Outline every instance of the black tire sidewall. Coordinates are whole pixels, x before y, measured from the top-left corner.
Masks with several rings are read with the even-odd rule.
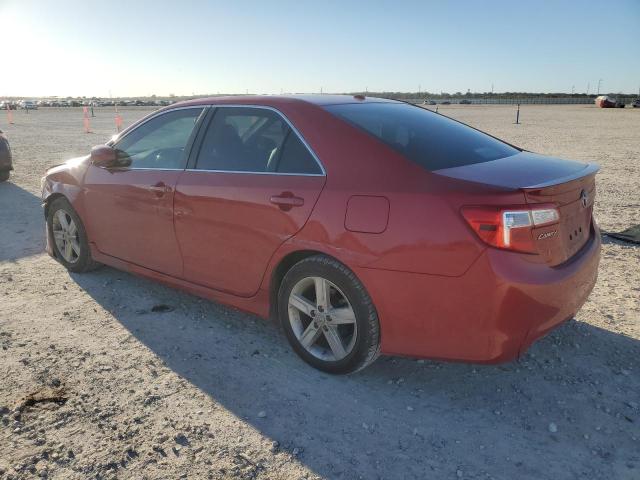
[[[283,329],[293,349],[301,358],[314,367],[325,372],[336,374],[349,373],[359,370],[374,360],[369,353],[372,345],[379,343],[379,329],[377,315],[370,298],[361,283],[347,267],[335,260],[323,255],[306,258],[293,266],[285,276],[280,286],[278,297],[278,315]],[[353,309],[356,317],[357,331],[356,341],[352,350],[345,358],[338,361],[324,361],[312,355],[300,344],[294,333],[289,320],[288,305],[288,298],[293,287],[302,279],[313,276],[325,278],[338,287],[347,298]]]
[[[70,271],[78,273],[84,272],[91,269],[93,262],[90,255],[90,248],[84,225],[80,218],[71,205],[65,198],[58,198],[52,202],[48,209],[47,218],[47,229],[52,248],[56,259]],[[78,231],[80,244],[80,255],[77,261],[73,263],[67,262],[59,250],[53,237],[53,231],[52,224],[54,214],[60,210],[65,211],[73,220]]]

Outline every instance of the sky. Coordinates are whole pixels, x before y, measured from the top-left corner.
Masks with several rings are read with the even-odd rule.
[[[0,0],[0,96],[130,96],[246,93],[392,91],[467,92],[506,91],[559,92],[596,93],[599,80],[601,93],[636,93],[640,87],[640,0],[578,1],[567,0],[407,1],[229,0]]]

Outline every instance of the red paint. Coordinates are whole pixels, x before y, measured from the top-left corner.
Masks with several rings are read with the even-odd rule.
[[[280,245],[299,231],[308,219],[325,182],[325,177],[301,176],[292,176],[186,171],[181,177],[177,186],[174,209],[175,213],[175,231],[180,244],[184,261],[184,279],[207,287],[246,297],[256,295],[270,259]],[[275,204],[273,200],[290,203],[285,205]]]
[[[85,215],[82,217],[89,233],[89,237],[100,252],[159,272],[180,277],[183,271],[182,260],[174,229],[173,211],[174,189],[181,171],[129,170],[108,170],[90,165],[83,180],[83,204]]]
[[[601,237],[591,217],[595,171],[580,164],[523,153],[510,157],[515,163],[498,161],[430,172],[413,163],[380,142],[324,111],[322,103],[354,101],[352,97],[250,97],[193,100],[180,105],[240,104],[272,106],[281,112],[293,123],[322,162],[327,177],[186,171],[110,171],[90,165],[89,158],[48,171],[44,184],[43,198],[56,194],[66,195],[84,220],[96,260],[263,316],[268,317],[274,269],[291,253],[313,251],[331,255],[352,269],[371,295],[381,320],[383,353],[479,362],[493,362],[513,359],[541,335],[578,312],[596,281]],[[536,240],[537,254],[526,254],[494,248],[481,241],[460,213],[467,206],[533,208],[534,204],[555,204],[562,214],[557,235]],[[543,183],[566,177],[558,186],[545,187]],[[588,195],[587,206],[581,203],[580,194],[584,189]],[[579,229],[582,236],[573,241],[573,232]],[[116,234],[124,228],[129,232],[124,238]]]

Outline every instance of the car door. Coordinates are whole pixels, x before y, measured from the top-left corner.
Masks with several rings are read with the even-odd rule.
[[[149,119],[116,141],[114,145],[118,158],[118,166],[114,168],[90,166],[85,177],[85,209],[92,241],[100,252],[171,276],[182,276],[182,262],[173,224],[173,206],[175,186],[179,176],[185,169],[188,153],[203,107],[176,109],[161,113]]]
[[[252,296],[257,292],[270,258],[279,246],[302,228],[308,218],[325,183],[325,175],[322,166],[299,134],[280,113],[268,108],[240,106],[222,106],[216,108],[202,137],[198,142],[199,151],[177,183],[175,198],[175,227],[184,262],[184,278],[195,283],[240,296]]]

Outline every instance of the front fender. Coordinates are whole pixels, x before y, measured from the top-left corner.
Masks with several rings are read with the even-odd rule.
[[[47,212],[47,208],[51,200],[59,196],[64,196],[78,213],[82,218],[82,184],[89,162],[89,157],[80,157],[69,161],[61,165],[49,169],[41,182],[41,195],[46,217]]]

